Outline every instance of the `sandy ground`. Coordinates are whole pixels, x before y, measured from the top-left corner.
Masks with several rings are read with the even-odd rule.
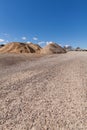
[[[70,53],[62,54],[57,54],[35,58],[36,57],[29,58],[27,54],[27,56],[22,55],[0,54],[0,130],[87,130],[87,52],[68,52]]]

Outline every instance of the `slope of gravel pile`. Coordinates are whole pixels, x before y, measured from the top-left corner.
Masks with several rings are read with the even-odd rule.
[[[40,52],[42,48],[37,44],[29,43],[29,45],[28,43],[29,47],[33,48],[34,52],[39,53],[40,53]]]
[[[41,52],[43,54],[49,54],[62,53],[66,53],[66,50],[57,44],[56,43],[52,43],[50,44],[49,44],[42,49]]]

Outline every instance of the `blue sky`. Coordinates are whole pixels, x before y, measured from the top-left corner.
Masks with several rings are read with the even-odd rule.
[[[42,46],[44,46],[46,43],[51,41],[56,42],[62,45],[62,46],[67,45],[71,45],[74,47],[79,46],[83,48],[87,48],[87,0],[0,0],[0,44],[13,41],[27,42],[31,42],[38,43]]]

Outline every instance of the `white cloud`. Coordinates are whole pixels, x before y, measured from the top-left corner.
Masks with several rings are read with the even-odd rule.
[[[22,37],[22,40],[26,40],[27,39],[24,35],[24,37]]]
[[[43,41],[38,42],[39,45],[45,44],[47,42]]]
[[[39,39],[37,37],[33,37],[33,40],[37,41]]]
[[[28,43],[32,43],[29,41],[25,42]]]
[[[47,40],[46,45],[52,44],[54,42],[50,41],[48,41]]]
[[[70,46],[71,45],[65,45],[66,48]]]
[[[0,39],[0,42],[4,42],[5,40],[4,39]]]

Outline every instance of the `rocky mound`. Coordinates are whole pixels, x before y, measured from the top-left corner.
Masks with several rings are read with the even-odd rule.
[[[49,44],[42,49],[41,52],[43,54],[49,54],[62,53],[66,53],[66,50],[57,44],[55,43],[51,43]]]
[[[38,53],[36,52],[42,48],[38,46],[40,45],[36,45],[32,43],[29,44],[17,42],[14,42],[6,44],[3,48],[0,48],[0,52],[5,53]]]

